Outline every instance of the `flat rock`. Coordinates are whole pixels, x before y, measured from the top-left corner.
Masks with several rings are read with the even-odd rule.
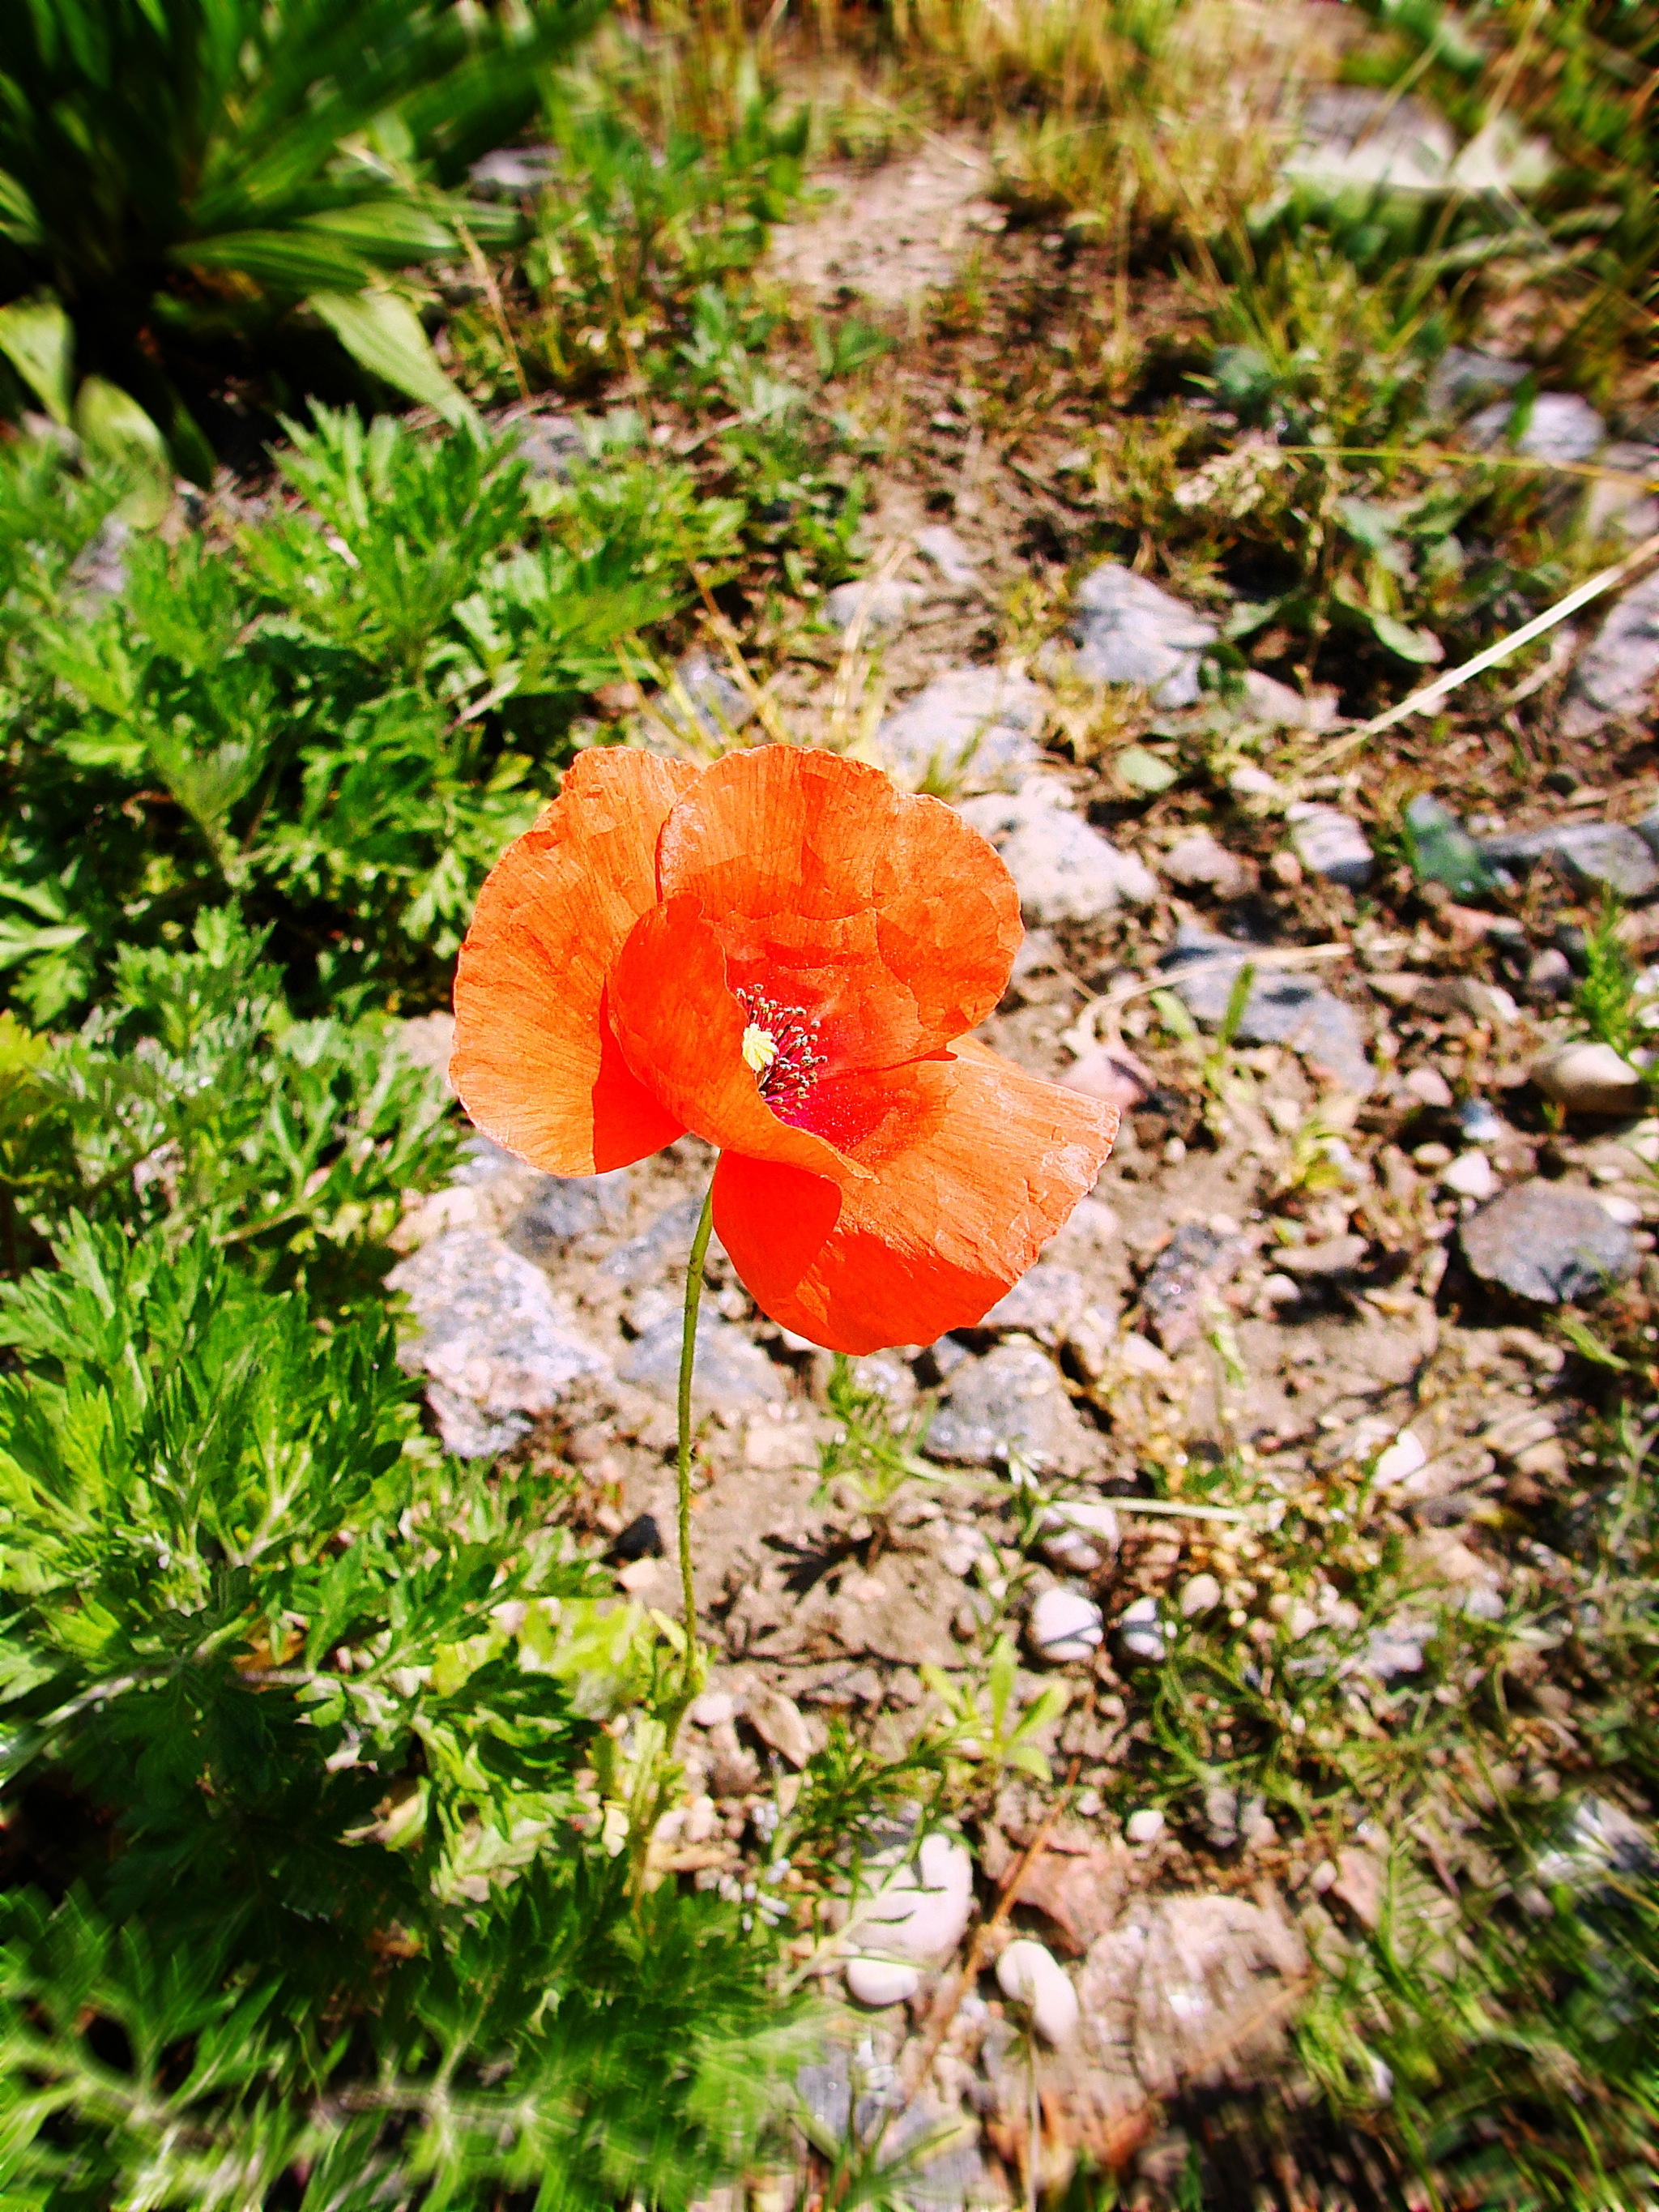
[[[1078,644],[1076,671],[1086,679],[1101,684],[1133,684],[1150,690],[1157,706],[1169,709],[1196,703],[1201,653],[1218,638],[1218,626],[1139,574],[1118,562],[1106,562],[1091,571],[1077,589],[1073,628]]]
[[[1593,479],[1586,494],[1581,520],[1582,528],[1592,539],[1615,533],[1634,542],[1659,532],[1659,501],[1646,487],[1659,482],[1659,447],[1617,441],[1602,448],[1597,465],[1613,473]]]
[[[1306,1968],[1306,1953],[1294,1926],[1281,1912],[1239,1897],[1201,1894],[1139,1899],[1121,1923],[1091,1947],[1077,1982],[1085,2039],[1103,2058],[1126,2048],[1142,2087],[1152,2095],[1168,2098],[1184,2087],[1219,2080],[1242,2084],[1275,2058]]]
[[[1337,717],[1337,694],[1327,688],[1307,696],[1258,670],[1248,670],[1243,678],[1243,695],[1246,714],[1250,720],[1272,727],[1319,731],[1329,727]]]
[[[1516,453],[1545,462],[1575,464],[1589,459],[1607,440],[1607,423],[1589,404],[1576,394],[1540,391],[1536,396],[1525,427],[1513,441]],[[1515,414],[1515,402],[1504,398],[1483,409],[1469,420],[1465,433],[1471,443],[1487,449],[1509,441],[1510,427]]]
[[[1630,1228],[1614,1220],[1588,1191],[1534,1180],[1507,1191],[1469,1217],[1461,1227],[1464,1253],[1475,1274],[1534,1303],[1556,1304],[1592,1298],[1629,1273],[1635,1255]]]
[[[1237,1034],[1243,1043],[1287,1043],[1346,1091],[1368,1096],[1377,1077],[1365,1052],[1364,1027],[1355,1010],[1304,973],[1258,968],[1244,1006]],[[1159,963],[1197,1021],[1218,1026],[1225,1017],[1236,980],[1253,952],[1232,941],[1183,926],[1174,945]]]
[[[600,1371],[605,1364],[596,1350],[574,1335],[561,1322],[547,1279],[538,1267],[500,1239],[469,1228],[439,1234],[392,1271],[387,1286],[406,1295],[418,1332],[399,1346],[399,1364],[428,1376],[428,1393],[447,1447],[463,1456],[485,1457],[526,1434],[535,1418],[552,1411],[579,1376]]]
[[[959,809],[964,819],[996,847],[1015,880],[1027,920],[1038,927],[1101,920],[1123,903],[1140,905],[1151,902],[1157,894],[1156,879],[1139,860],[1122,852],[1060,799],[1051,784],[1041,778],[1029,781],[1017,794],[969,799]]]
[[[862,615],[866,634],[876,634],[901,627],[927,595],[923,586],[892,577],[857,580],[836,586],[827,594],[823,603],[823,613],[834,627],[844,632]]]
[[[1443,192],[1457,155],[1456,138],[1446,120],[1420,100],[1364,87],[1328,86],[1311,93],[1304,107],[1299,142],[1282,164],[1282,173],[1294,183],[1335,196],[1373,193],[1378,190],[1413,194]]]
[[[589,1177],[570,1178],[544,1176],[506,1231],[507,1243],[524,1256],[543,1265],[562,1255],[578,1239],[616,1235],[626,1226],[629,1212],[630,1170],[624,1168]]]
[[[1659,677],[1659,569],[1620,595],[1589,645],[1581,653],[1570,684],[1563,714],[1563,728],[1568,735],[1589,735],[1613,721],[1638,720],[1648,711]]]
[[[1205,1327],[1207,1309],[1231,1279],[1243,1255],[1242,1240],[1201,1224],[1190,1224],[1177,1229],[1154,1263],[1141,1291],[1140,1302],[1152,1332],[1167,1353],[1196,1339]]]
[[[1525,867],[1544,859],[1556,864],[1574,884],[1610,889],[1625,899],[1643,899],[1659,890],[1659,860],[1638,830],[1620,823],[1584,822],[1547,824],[1533,830],[1483,837],[1478,847],[1486,862],[1498,868]]]
[[[986,1315],[979,1326],[987,1329],[1024,1332],[1052,1344],[1060,1341],[1087,1302],[1087,1285],[1078,1272],[1055,1262],[1038,1261]]]
[[[1292,805],[1286,811],[1293,850],[1305,869],[1345,888],[1361,890],[1370,881],[1376,866],[1373,849],[1358,823],[1336,808],[1303,802]]]
[[[776,1366],[738,1327],[705,1312],[698,1322],[693,1390],[694,1413],[734,1420],[757,1403],[780,1403],[787,1395],[786,1385]],[[648,1328],[629,1348],[617,1369],[622,1379],[671,1405],[677,1401],[682,1334],[681,1315],[671,1312]]]
[[[874,740],[880,763],[895,780],[912,788],[980,793],[1017,789],[1041,763],[1037,741],[1046,712],[1044,694],[1030,678],[1016,671],[988,666],[945,670],[883,721]]]
[[[1527,363],[1452,345],[1440,357],[1428,381],[1425,395],[1426,407],[1434,414],[1462,414],[1509,393],[1523,381],[1528,372]]]
[[[1036,1346],[1010,1344],[997,1346],[983,1358],[963,1363],[951,1376],[948,1392],[930,1427],[927,1449],[936,1457],[963,1464],[988,1466],[1005,1462],[1012,1455],[1042,1471],[1077,1472],[1089,1458],[1086,1437],[1052,1359]]]

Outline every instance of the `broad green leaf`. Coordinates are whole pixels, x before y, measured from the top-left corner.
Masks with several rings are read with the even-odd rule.
[[[1445,657],[1440,641],[1426,629],[1413,628],[1390,615],[1374,609],[1368,611],[1370,626],[1380,644],[1403,659],[1418,665],[1438,664]]]
[[[446,375],[413,309],[390,293],[313,292],[307,303],[361,364],[406,396],[430,406],[452,425],[478,429],[477,412]]]
[[[70,422],[74,351],[74,328],[61,305],[48,294],[30,300],[13,301],[0,309],[0,350],[33,390],[54,421],[66,426]]]
[[[323,231],[297,228],[289,231],[245,230],[186,242],[172,249],[169,258],[181,266],[201,270],[234,272],[282,292],[299,295],[322,290],[355,289],[367,281],[373,264],[346,237],[332,238]]]

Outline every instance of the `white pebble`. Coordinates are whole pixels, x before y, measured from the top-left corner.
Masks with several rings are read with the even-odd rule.
[[[872,1875],[882,1875],[872,1894],[856,1908],[849,1929],[857,1939],[899,1960],[929,1967],[941,1964],[954,1953],[965,1930],[972,1905],[972,1862],[967,1849],[947,1836],[935,1832],[925,1838],[914,1858],[900,1849],[879,1855],[871,1867]]]
[[[1089,1659],[1103,1640],[1103,1626],[1100,1608],[1080,1593],[1060,1586],[1040,1594],[1031,1609],[1029,1633],[1033,1648],[1044,1660],[1061,1663]]]
[[[1157,1599],[1148,1596],[1136,1601],[1121,1614],[1118,1624],[1118,1643],[1127,1656],[1159,1662],[1165,1656],[1164,1629]]]
[[[1160,1809],[1154,1808],[1143,1808],[1131,1814],[1125,1823],[1125,1837],[1131,1844],[1148,1844],[1157,1840],[1165,1828],[1165,1816]]]
[[[694,1724],[705,1729],[712,1729],[732,1720],[736,1711],[736,1700],[730,1692],[718,1690],[708,1690],[700,1694],[689,1709],[688,1716]]]
[[[1028,1938],[1011,1942],[997,1962],[997,1980],[1005,1996],[1028,2007],[1034,2027],[1045,2041],[1056,2047],[1069,2042],[1076,2033],[1079,2019],[1079,2000],[1073,1983],[1045,1946]]]
[[[1219,1582],[1212,1574],[1203,1572],[1192,1577],[1182,1589],[1179,1601],[1180,1610],[1183,1617],[1189,1620],[1212,1610],[1221,1603],[1223,1593]]]
[[[1611,1218],[1625,1225],[1633,1227],[1640,1224],[1644,1217],[1640,1203],[1616,1194],[1597,1193],[1597,1201]]]
[[[1443,1184],[1459,1194],[1478,1201],[1490,1198],[1498,1188],[1498,1179],[1490,1160],[1484,1152],[1470,1151],[1456,1158],[1444,1171],[1441,1178]]]
[[[920,1990],[921,1976],[915,1966],[874,1958],[859,1957],[850,1960],[846,1966],[846,1983],[849,1995],[857,2002],[870,2008],[883,2008],[908,2000]]]
[[[1423,1444],[1411,1430],[1404,1430],[1380,1455],[1376,1464],[1375,1479],[1378,1483],[1387,1486],[1397,1485],[1407,1480],[1427,1464],[1428,1455]]]

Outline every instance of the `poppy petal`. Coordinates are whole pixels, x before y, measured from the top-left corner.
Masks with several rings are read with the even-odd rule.
[[[671,1144],[684,1128],[631,1073],[611,1036],[604,1007],[606,975],[629,930],[656,898],[656,842],[672,806],[696,784],[696,769],[624,746],[583,751],[567,771],[560,794],[503,855],[486,881],[459,957],[453,996],[457,1024],[450,1077],[477,1128],[545,1172],[584,1176],[629,1164]]]
[[[717,935],[693,899],[679,898],[654,908],[636,921],[612,969],[607,1002],[609,1016],[623,1060],[668,1116],[714,1146],[804,1169],[836,1182],[870,1172],[848,1162],[830,1141],[779,1118],[762,1096],[756,1071],[743,1056],[749,1016],[728,985],[725,955]]]
[[[1001,997],[1022,934],[1018,894],[1009,873],[988,842],[939,800],[901,792],[878,770],[829,752],[775,745],[730,755],[709,768],[668,819],[659,851],[662,896],[695,896],[721,936],[734,988],[752,988],[816,1013],[832,1070],[892,1066],[939,1050],[983,1019]]]
[[[1095,1182],[1117,1132],[1116,1109],[1038,1079],[986,1049],[964,1042],[952,1061],[921,1063],[881,1079],[892,1085],[913,1084],[935,1097],[940,1109],[917,1141],[892,1140],[897,1124],[890,1121],[855,1152],[872,1179],[834,1187],[797,1164],[726,1154],[714,1177],[714,1226],[738,1274],[763,1310],[776,1322],[830,1349],[859,1355],[898,1343],[928,1343],[951,1329],[973,1325],[1022,1275]]]

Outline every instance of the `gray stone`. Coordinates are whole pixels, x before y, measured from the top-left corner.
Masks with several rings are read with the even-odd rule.
[[[1229,1850],[1242,1844],[1248,1849],[1271,1838],[1273,1832],[1266,1813],[1266,1799],[1260,1794],[1246,1792],[1223,1782],[1208,1786],[1203,1796],[1203,1819],[1207,1840],[1214,1850]]]
[[[835,587],[826,596],[823,605],[826,617],[836,629],[846,632],[861,615],[866,635],[900,628],[927,597],[925,586],[896,578],[856,580]]]
[[[1365,1650],[1355,1662],[1355,1671],[1385,1684],[1401,1676],[1421,1672],[1424,1663],[1424,1644],[1433,1634],[1433,1623],[1418,1616],[1402,1613],[1371,1631]]]
[[[1178,886],[1189,890],[1210,890],[1225,900],[1248,896],[1259,880],[1254,864],[1228,851],[1207,831],[1199,830],[1182,836],[1170,848],[1162,863],[1161,872]]]
[[[655,715],[678,734],[696,743],[716,744],[741,731],[757,712],[755,701],[741,689],[728,672],[704,651],[695,650],[683,656],[675,669],[676,684],[666,687],[651,702]]]
[[[1593,1297],[1628,1273],[1635,1257],[1632,1233],[1584,1190],[1535,1180],[1507,1191],[1469,1217],[1461,1227],[1465,1255],[1475,1274],[1534,1303],[1556,1304]]]
[[[1577,394],[1542,392],[1536,395],[1527,425],[1513,443],[1516,453],[1540,461],[1576,465],[1592,458],[1607,439],[1605,420]],[[1503,399],[1480,410],[1468,422],[1466,433],[1471,443],[1487,450],[1507,442],[1516,403]]]
[[[989,1466],[1005,1462],[1012,1455],[1044,1471],[1076,1472],[1088,1459],[1086,1437],[1056,1368],[1045,1352],[1032,1346],[1005,1345],[996,1347],[982,1359],[963,1363],[952,1376],[949,1391],[930,1428],[927,1448],[933,1456],[962,1464]]]
[[[1589,735],[1612,721],[1638,720],[1648,712],[1659,677],[1659,569],[1620,595],[1589,645],[1581,653],[1570,684],[1563,717],[1563,728],[1568,735]]]
[[[781,1403],[788,1394],[778,1369],[741,1329],[705,1311],[698,1319],[692,1405],[696,1419],[711,1414],[726,1420],[735,1419],[753,1405]],[[617,1370],[623,1380],[672,1405],[677,1400],[683,1328],[681,1316],[672,1312],[653,1324],[629,1346]]]
[[[518,197],[540,191],[558,167],[558,150],[550,145],[531,145],[526,147],[495,149],[471,164],[468,174],[472,188],[488,197]]]
[[[407,1296],[418,1333],[399,1346],[399,1364],[428,1376],[430,1398],[449,1448],[465,1456],[483,1456],[526,1432],[533,1418],[551,1412],[579,1376],[600,1371],[604,1364],[596,1350],[570,1334],[561,1322],[547,1279],[538,1268],[500,1240],[477,1230],[458,1230],[436,1237],[392,1271],[387,1286]]]
[[[1167,1628],[1158,1599],[1148,1595],[1133,1601],[1121,1614],[1115,1626],[1118,1647],[1124,1658],[1160,1663],[1168,1652]]]
[[[586,459],[586,448],[580,421],[566,415],[533,415],[511,419],[503,424],[501,434],[527,462],[531,477],[552,483],[568,480],[573,465]]]
[[[1358,823],[1336,808],[1303,802],[1293,805],[1286,810],[1294,851],[1305,868],[1345,888],[1361,890],[1370,881],[1375,867],[1374,852]]]
[[[1615,532],[1633,542],[1659,533],[1659,501],[1646,488],[1659,482],[1659,447],[1620,441],[1606,446],[1598,457],[1598,465],[1613,473],[1592,480],[1583,507],[1582,526],[1593,539]]]
[[[1060,1264],[1039,1261],[988,1311],[980,1326],[988,1329],[1024,1332],[1051,1343],[1060,1341],[1087,1302],[1087,1287],[1081,1274]]]
[[[1147,904],[1157,896],[1156,879],[1139,860],[1123,853],[1056,797],[1052,786],[1042,779],[1032,779],[1017,794],[968,799],[959,808],[963,818],[996,846],[1015,880],[1027,920],[1038,926],[1099,921],[1122,903]]]
[[[875,740],[880,763],[896,780],[913,788],[926,786],[933,790],[985,792],[1015,789],[1040,765],[1041,755],[1036,741],[1045,715],[1044,695],[1031,679],[1014,671],[988,666],[945,670],[882,722]]]
[[[1484,860],[1498,867],[1527,866],[1546,858],[1557,864],[1575,884],[1609,888],[1624,898],[1643,899],[1659,889],[1659,860],[1638,830],[1620,823],[1583,822],[1546,825],[1532,830],[1488,836],[1478,842]]]
[[[957,588],[969,588],[977,581],[977,564],[957,533],[946,524],[928,526],[916,532],[916,548],[934,565],[945,584]]]
[[[1272,727],[1313,730],[1325,730],[1337,717],[1337,696],[1334,690],[1325,689],[1309,696],[1255,669],[1243,673],[1243,691],[1245,711],[1249,720]]]
[[[1243,1043],[1285,1043],[1324,1072],[1344,1091],[1367,1096],[1377,1079],[1365,1052],[1364,1028],[1356,1011],[1304,974],[1261,968],[1254,977],[1237,1033]],[[1186,925],[1160,964],[1197,1021],[1216,1026],[1224,1018],[1238,973],[1252,957],[1249,949]]]
[[[1429,411],[1435,414],[1463,414],[1472,408],[1513,392],[1529,373],[1525,363],[1452,345],[1440,358],[1425,386],[1425,399]]]
[[[1329,86],[1310,94],[1304,109],[1300,141],[1281,166],[1285,176],[1294,183],[1336,197],[1368,197],[1379,190],[1413,195],[1445,191],[1457,151],[1455,137],[1445,119],[1417,99],[1364,87]]]
[[[1218,626],[1121,562],[1106,562],[1091,571],[1077,589],[1073,629],[1078,641],[1077,672],[1088,680],[1103,684],[1134,684],[1151,690],[1155,705],[1167,709],[1194,704],[1198,698],[1201,653],[1218,638]]]
[[[541,1265],[557,1257],[580,1238],[619,1232],[628,1224],[631,1171],[627,1167],[588,1177],[569,1178],[546,1176],[507,1230],[507,1240],[514,1250]]]
[[[683,1273],[689,1260],[691,1242],[701,1212],[701,1200],[690,1197],[668,1206],[643,1232],[617,1248],[601,1264],[600,1273],[630,1291],[640,1290],[660,1280],[668,1272]]]
[[[1158,1258],[1141,1291],[1141,1304],[1155,1336],[1166,1352],[1174,1352],[1199,1335],[1205,1325],[1206,1307],[1216,1299],[1237,1267],[1243,1251],[1240,1239],[1194,1223],[1178,1229]]]

